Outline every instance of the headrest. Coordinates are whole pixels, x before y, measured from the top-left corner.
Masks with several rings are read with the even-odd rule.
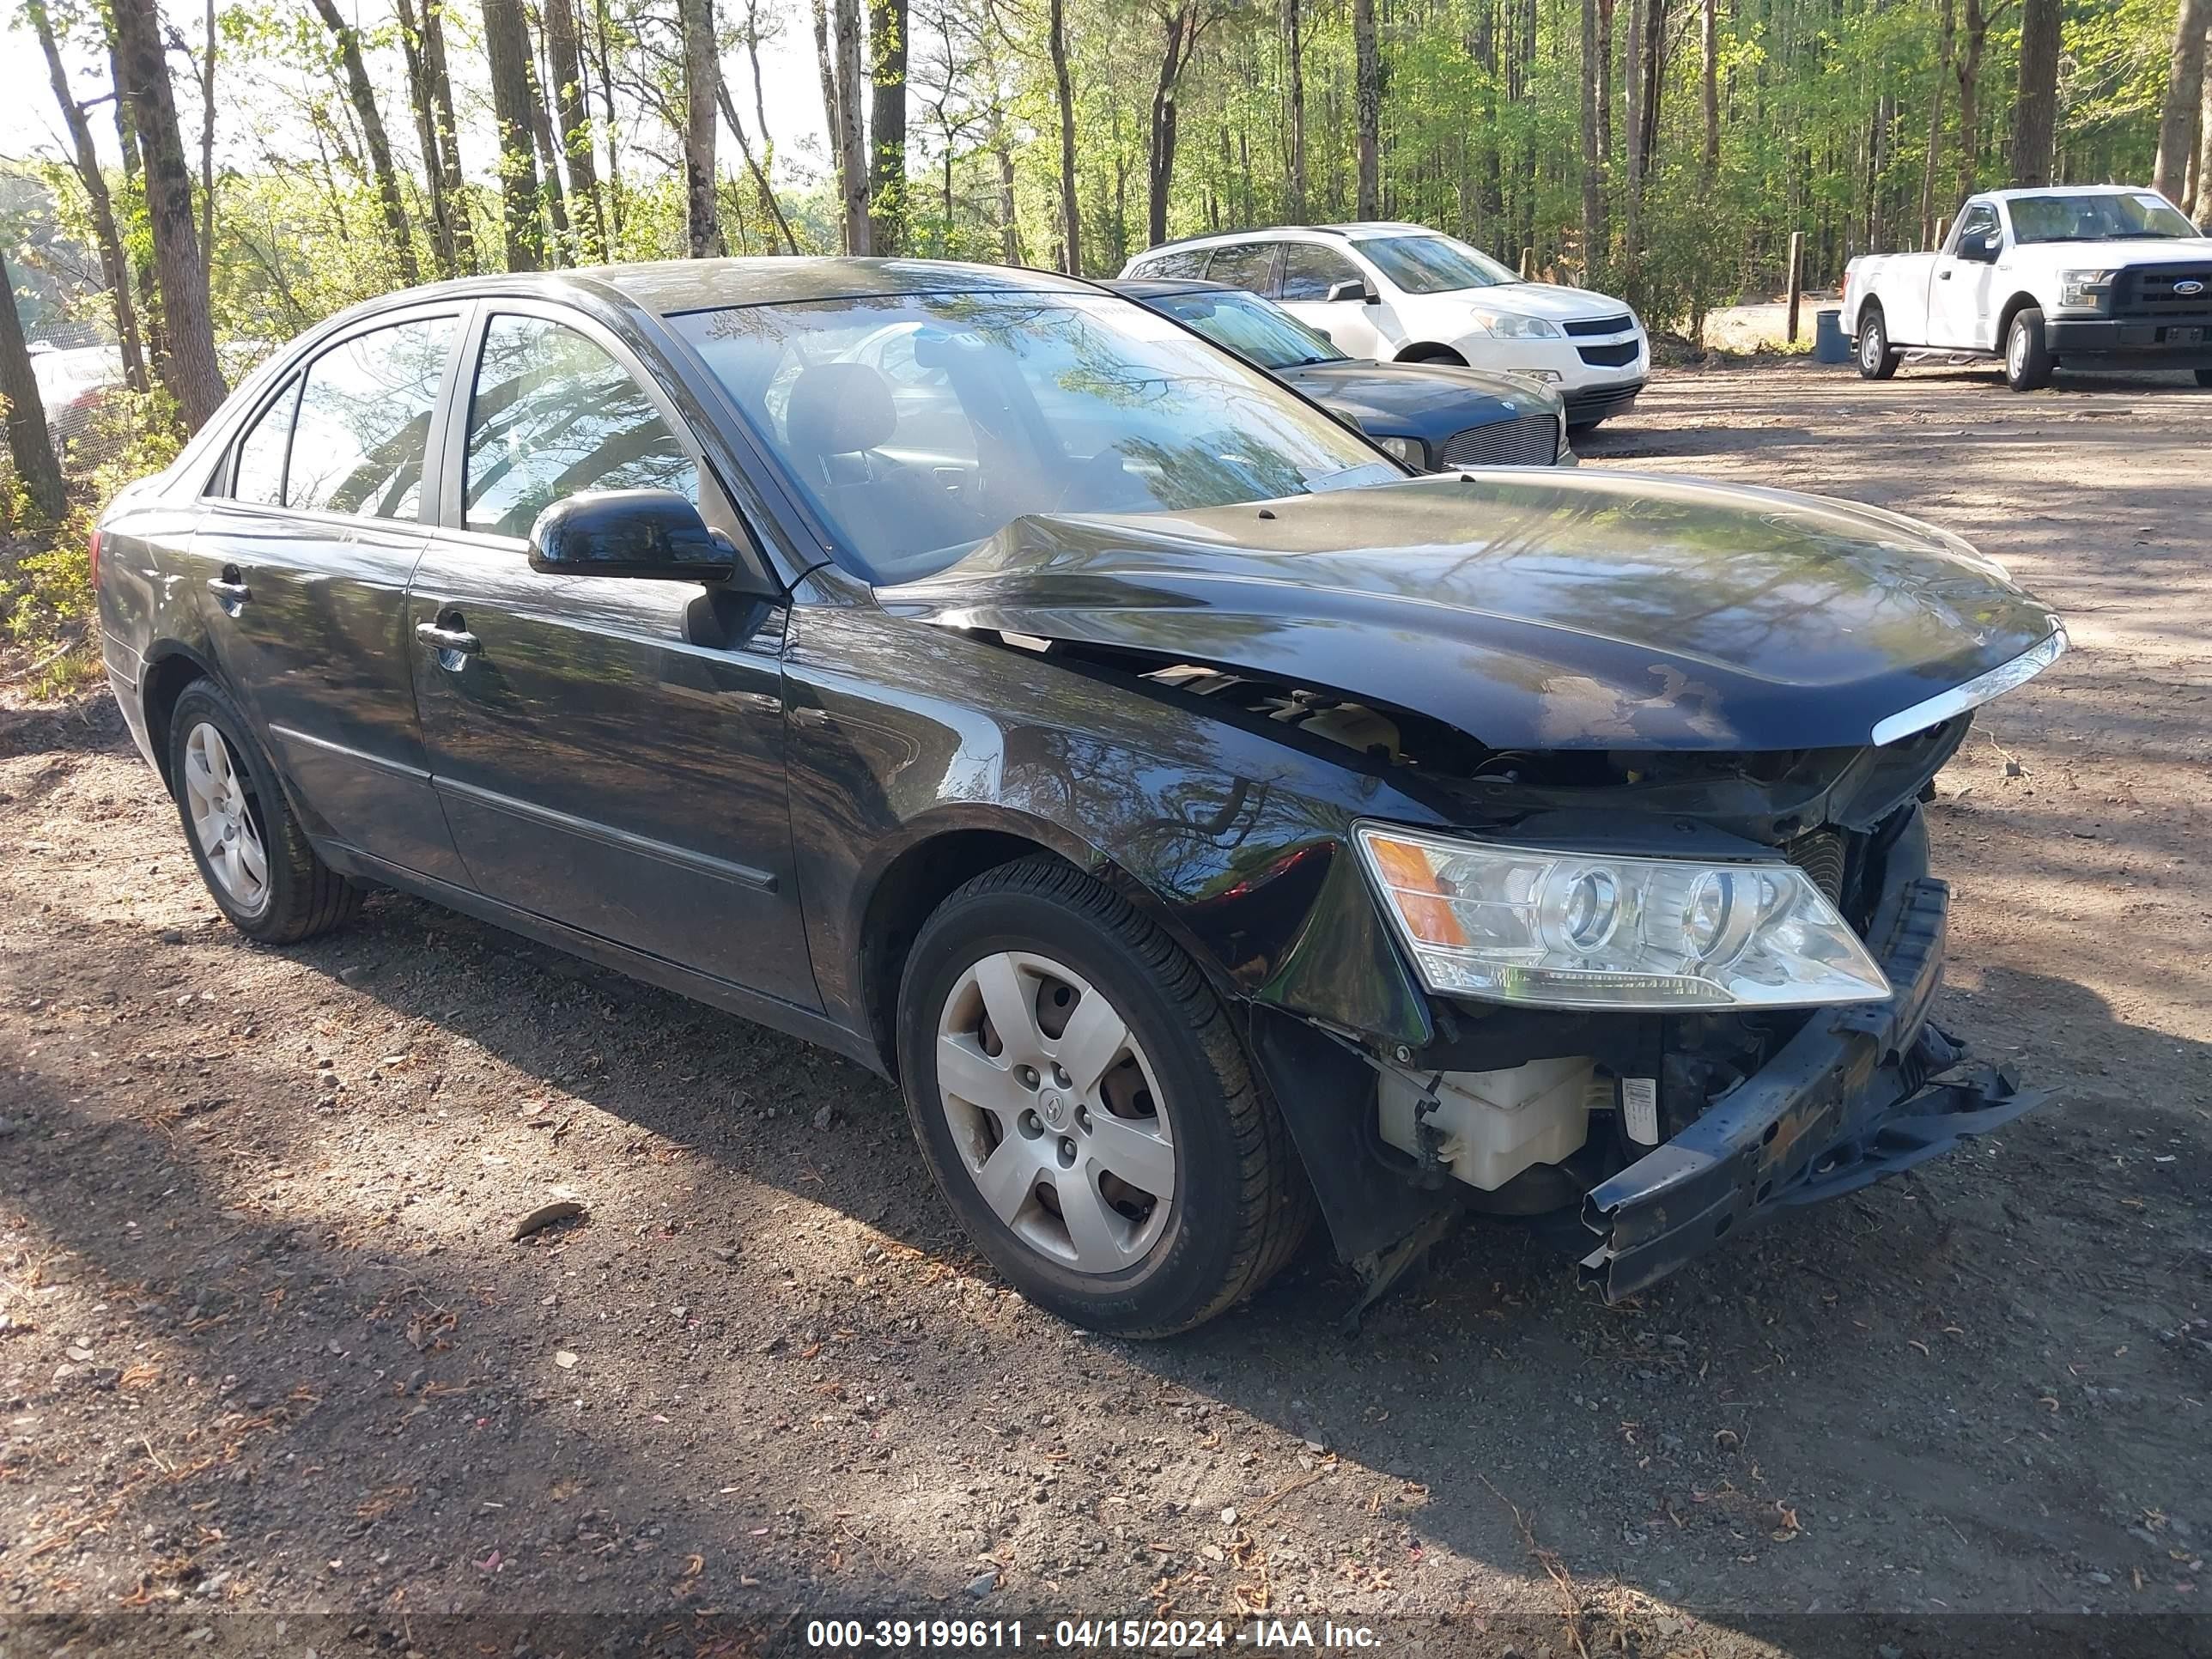
[[[889,441],[896,431],[897,416],[890,385],[879,371],[864,363],[828,362],[805,368],[793,383],[785,413],[788,447],[800,455],[837,455],[872,449]]]

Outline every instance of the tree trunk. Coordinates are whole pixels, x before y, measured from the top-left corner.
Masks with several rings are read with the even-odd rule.
[[[1920,245],[1924,250],[1934,246],[1936,221],[1936,191],[1941,157],[1946,88],[1954,74],[1953,58],[1955,25],[1954,0],[1939,0],[1939,47],[1937,72],[1931,93],[1929,136],[1920,203]]]
[[[566,161],[572,193],[585,204],[576,216],[580,257],[590,262],[607,258],[608,243],[606,221],[598,179],[591,123],[586,104],[573,0],[544,0],[543,19],[549,73],[558,122],[558,144]],[[590,229],[584,228],[586,213]]]
[[[538,21],[526,4],[525,10],[525,38],[531,49],[526,59],[526,76],[529,96],[532,137],[541,171],[542,194],[553,232],[548,248],[555,265],[569,262],[573,246],[558,151],[555,137],[555,120],[550,105],[546,76],[540,68]]]
[[[683,143],[686,191],[686,222],[690,255],[693,258],[720,258],[727,252],[715,199],[719,64],[712,0],[678,0],[684,53],[685,119]]]
[[[462,272],[474,272],[477,262],[467,190],[461,167],[456,120],[443,33],[442,0],[422,0],[421,20],[423,64],[440,139],[438,164],[442,175],[444,193],[450,207],[456,264]]]
[[[1614,152],[1612,106],[1613,82],[1613,72],[1615,0],[1597,0],[1597,129],[1599,161],[1603,167],[1611,167]]]
[[[49,522],[60,520],[67,506],[62,472],[46,418],[12,285],[4,261],[0,259],[0,289],[5,289],[4,303],[0,303],[0,397],[5,397],[8,444],[16,475],[33,506]]]
[[[1720,125],[1717,72],[1717,0],[1703,0],[1701,26],[1704,143],[1701,163],[1705,185],[1709,191],[1717,182],[1719,170],[1720,148]]]
[[[1023,262],[1018,219],[1015,188],[1016,177],[1010,140],[1001,126],[994,137],[994,149],[998,168],[998,203],[1002,259],[1008,265],[1020,265]]]
[[[333,0],[313,0],[314,9],[333,39],[349,100],[362,126],[389,241],[402,286],[412,286],[421,280],[407,215],[393,163],[388,137],[364,64],[358,32],[341,14]]]
[[[1075,164],[1075,119],[1066,32],[1065,0],[1048,0],[1048,46],[1054,76],[1060,127],[1060,168],[1063,246],[1062,265],[1068,275],[1082,275],[1081,227]]]
[[[2021,186],[2046,185],[2051,182],[2056,129],[2058,60],[2060,47],[2061,0],[2023,0],[2017,90],[2011,149],[2012,184]],[[2201,49],[2202,27],[2197,33]]]
[[[208,284],[193,218],[192,182],[181,140],[155,0],[114,0],[112,12],[121,73],[118,91],[131,101],[131,125],[143,153],[147,211],[152,235],[166,340],[165,381],[189,429],[196,431],[215,415],[227,392],[215,350]]]
[[[1303,70],[1303,33],[1300,0],[1282,0],[1282,45],[1286,74],[1286,200],[1288,216],[1292,222],[1304,222],[1307,216],[1307,173],[1304,95]]]
[[[838,93],[830,38],[830,27],[827,0],[812,0],[812,16],[818,69],[823,104],[826,136],[841,215],[845,194],[844,169],[845,151],[842,130],[842,106]]]
[[[1599,148],[1599,0],[1581,0],[1581,109],[1580,113],[1581,196],[1583,282],[1595,286],[1603,270],[1609,235],[1605,208],[1604,181]]]
[[[1643,56],[1644,9],[1653,0],[1630,0],[1624,42],[1623,82],[1626,101],[1624,115],[1626,141],[1626,174],[1622,187],[1623,246],[1622,259],[1626,287],[1634,288],[1640,255],[1642,181],[1644,174],[1643,139],[1644,126],[1640,106],[1644,91]]]
[[[872,94],[870,182],[871,251],[879,256],[894,256],[905,251],[907,210],[906,193],[908,0],[870,0],[869,15]]]
[[[1176,88],[1198,26],[1194,3],[1180,3],[1161,18],[1164,39],[1152,104],[1148,151],[1148,246],[1167,240],[1167,222],[1177,139]]]
[[[2208,22],[2212,22],[2212,0],[2181,0],[2168,77],[2160,111],[2153,188],[2178,203],[2185,190],[2192,123],[2203,93]]]
[[[794,254],[798,252],[793,234],[760,162],[756,158],[744,128],[725,82],[718,84],[718,100],[722,115],[731,129],[764,209],[770,216],[789,252]]]
[[[204,269],[210,274],[214,255],[216,199],[214,159],[214,137],[216,111],[215,98],[219,47],[215,0],[205,0],[204,25],[205,39],[201,66],[200,194],[199,242]]]
[[[145,392],[150,385],[131,292],[131,278],[109,192],[83,107],[74,99],[44,0],[28,0],[25,9],[40,40],[53,89],[72,141],[76,173],[86,194],[105,283],[111,293],[121,358],[127,384],[136,392]]]
[[[540,183],[536,156],[527,25],[520,0],[483,0],[483,14],[498,143],[506,263],[511,272],[544,269],[547,253]]]
[[[1644,126],[1639,179],[1648,179],[1655,163],[1658,143],[1661,109],[1665,85],[1665,28],[1667,0],[1645,0],[1645,26],[1647,33],[1644,54],[1644,88],[1639,106]]]
[[[2190,211],[2200,227],[2212,223],[2212,31],[2208,31],[2203,47],[2205,57],[2198,134],[2198,152],[2196,169],[2195,198]]]
[[[123,162],[125,199],[139,191],[143,170],[143,153],[131,115],[119,41],[111,7],[103,11],[103,22],[110,82],[114,91],[112,114]],[[134,284],[148,363],[154,379],[166,387],[168,384],[167,341],[153,260],[149,252],[137,255],[132,264]]]
[[[863,97],[860,0],[833,0],[833,20],[839,114],[842,209],[848,253],[866,256],[873,252],[869,210],[871,183],[866,139],[866,107]]]
[[[452,277],[459,274],[453,226],[453,204],[447,191],[437,120],[424,59],[421,25],[411,0],[397,0],[401,42],[409,79],[410,100],[419,149],[422,152],[431,217],[430,235],[434,263],[441,276]]]
[[[1965,0],[1963,39],[1954,65],[1959,96],[1960,155],[1957,167],[1957,202],[1961,203],[1974,192],[1978,180],[1978,73],[1986,36],[1987,17],[1981,0]]]
[[[1379,130],[1382,82],[1374,0],[1353,0],[1358,169],[1356,217],[1371,221],[1380,216]]]

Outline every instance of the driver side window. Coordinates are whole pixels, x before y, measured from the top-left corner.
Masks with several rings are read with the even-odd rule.
[[[1968,207],[1962,216],[1953,248],[1954,254],[1962,252],[1970,241],[1984,239],[1995,241],[2000,230],[1995,206],[1986,203],[1977,203]]]
[[[696,467],[644,389],[607,352],[578,331],[537,316],[496,315],[488,321],[471,399],[464,489],[465,526],[471,531],[520,538],[527,535],[538,514],[558,499],[588,490],[656,488],[672,490],[697,503],[700,491]]]

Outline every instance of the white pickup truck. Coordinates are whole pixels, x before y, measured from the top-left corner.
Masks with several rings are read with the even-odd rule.
[[[1843,324],[1856,339],[1858,370],[1869,380],[1892,376],[1906,349],[2002,355],[2007,383],[2021,392],[2047,385],[2054,368],[2193,369],[2199,385],[2212,386],[2212,243],[2169,200],[2145,188],[2100,186],[1995,191],[1968,198],[1940,252],[1863,256],[1850,262],[1845,276]]]

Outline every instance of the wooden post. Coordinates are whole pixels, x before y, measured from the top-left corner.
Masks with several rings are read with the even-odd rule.
[[[1519,265],[1519,274],[1522,281],[1534,281],[1535,269],[1534,249],[1530,246],[1524,246],[1521,252]]]
[[[1798,340],[1800,325],[1801,276],[1803,234],[1801,231],[1792,231],[1790,237],[1788,258],[1787,313],[1786,341],[1793,345]]]
[[[1929,251],[1940,251],[1947,240],[1951,221],[1948,216],[1938,219],[1934,240]]]

